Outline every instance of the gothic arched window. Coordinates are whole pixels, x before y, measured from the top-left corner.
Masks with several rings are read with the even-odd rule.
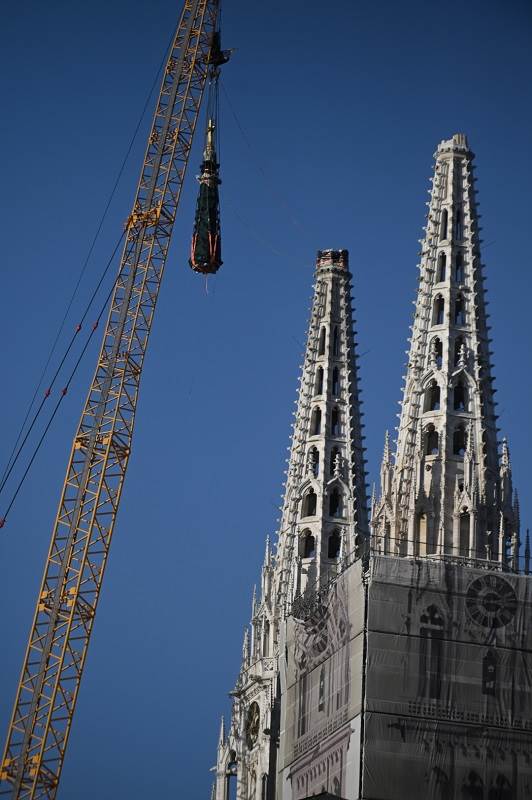
[[[328,546],[327,557],[330,559],[335,559],[339,557],[341,544],[341,538],[340,534],[338,530],[334,530],[328,537]]]
[[[334,367],[332,375],[332,396],[338,396],[340,392],[340,388],[339,371],[338,367]]]
[[[310,530],[307,529],[301,534],[299,544],[299,555],[303,558],[310,558],[314,557],[315,553],[315,538],[312,534]]]
[[[340,349],[339,340],[339,334],[338,327],[334,327],[333,338],[333,356],[338,356],[339,354]]]
[[[482,693],[485,695],[496,696],[497,667],[497,656],[494,650],[490,649],[484,657],[482,663]]]
[[[454,325],[466,325],[465,306],[463,297],[459,294],[456,298],[454,306]]]
[[[441,693],[443,650],[443,629],[444,621],[436,605],[430,605],[422,615],[420,621],[420,662],[419,666],[420,686],[420,694],[432,699],[439,699]]]
[[[262,653],[263,657],[268,657],[270,648],[270,625],[269,621],[265,620],[263,628],[263,640]]]
[[[424,411],[435,411],[440,409],[440,388],[436,381],[431,381],[425,391],[425,396]]]
[[[440,230],[440,240],[443,240],[447,238],[448,220],[448,210],[444,208],[441,215]]]
[[[331,435],[336,437],[340,435],[340,412],[338,407],[333,407],[331,414]]]
[[[467,433],[463,425],[459,425],[453,432],[453,454],[456,455],[463,456],[465,453],[467,445]]]
[[[318,350],[318,355],[322,357],[325,353],[326,335],[326,331],[325,327],[322,327],[320,331],[319,345]]]
[[[319,435],[321,432],[321,425],[322,413],[320,407],[315,407],[312,413],[311,424],[311,435]]]
[[[332,517],[341,517],[343,512],[342,505],[342,496],[339,490],[335,487],[331,493],[329,500],[329,515]]]
[[[311,488],[305,495],[303,499],[303,503],[302,514],[303,517],[313,516],[316,514],[317,498],[315,491]]]
[[[461,209],[457,209],[455,215],[455,223],[454,238],[457,240],[462,240],[463,236],[463,217]]]
[[[457,253],[455,260],[455,281],[458,283],[462,283],[464,280],[464,274],[463,257],[461,253]]]
[[[439,455],[439,438],[438,433],[435,429],[434,425],[430,425],[426,427],[425,438],[425,455]]]
[[[494,783],[490,788],[488,794],[488,800],[513,800],[517,797],[512,790],[512,786],[508,779],[503,775],[499,773],[496,778]]]
[[[444,282],[446,279],[446,255],[444,252],[440,252],[438,257],[437,272],[437,282]]]
[[[453,396],[453,407],[455,411],[467,411],[468,400],[467,395],[467,388],[465,384],[460,380],[454,387]]]
[[[464,800],[484,800],[484,789],[483,782],[479,775],[475,771],[470,771],[464,780],[461,789],[461,794]]]
[[[433,325],[440,325],[444,323],[445,301],[443,297],[439,295],[435,299],[434,303],[433,318]]]
[[[315,395],[319,395],[322,394],[323,390],[324,371],[322,367],[318,367],[316,372],[315,387]]]
[[[470,514],[464,511],[460,514],[459,525],[459,555],[465,557],[469,557],[470,533]]]

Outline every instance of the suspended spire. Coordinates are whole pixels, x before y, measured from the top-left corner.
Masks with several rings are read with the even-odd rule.
[[[222,264],[219,203],[218,187],[221,182],[218,175],[219,166],[217,159],[215,143],[215,136],[216,124],[214,119],[208,119],[205,147],[201,167],[201,173],[198,179],[200,185],[196,211],[189,263],[193,270],[202,273],[215,273]]]
[[[489,545],[492,559],[504,560],[504,546],[496,542],[504,505],[499,467],[494,391],[492,387],[490,341],[485,302],[473,170],[473,155],[463,134],[457,134],[438,146],[425,235],[421,248],[420,275],[398,433],[397,451],[392,483],[392,515],[379,503],[373,519],[374,529],[384,535],[385,522],[389,523],[387,552],[403,555],[451,555],[484,558]],[[503,443],[502,462],[509,461],[507,445]]]
[[[347,251],[324,250],[317,253],[316,280],[296,413],[279,537],[276,573],[277,599],[285,611],[295,595],[329,580],[339,569],[341,552],[348,562],[361,553],[360,543],[367,541],[368,531],[363,442],[351,302],[351,275],[349,271]]]

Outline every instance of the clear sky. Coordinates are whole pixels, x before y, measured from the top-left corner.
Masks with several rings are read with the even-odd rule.
[[[251,2],[224,0],[224,44],[236,50],[222,77],[239,125],[222,94],[222,212],[224,265],[205,293],[203,281],[186,266],[201,152],[195,147],[169,257],[142,383],[133,452],[72,732],[59,797],[80,800],[154,797],[208,799],[219,723],[239,668],[243,626],[249,620],[252,584],[258,577],[266,534],[275,532],[291,417],[306,327],[316,249],[349,248],[353,273],[370,479],[377,477],[385,427],[394,427],[417,277],[416,266],[435,147],[440,140],[463,130],[475,150],[501,431],[509,438],[524,527],[532,520],[530,488],[531,410],[530,255],[532,11],[529,2],[482,0],[441,3],[412,0]],[[91,3],[29,0],[4,7],[0,37],[2,192],[2,341],[0,457],[4,461],[46,356],[180,9],[174,0],[95,0]],[[92,347],[0,538],[0,603],[2,626],[0,669],[0,738],[6,729],[72,437],[97,355]],[[130,208],[144,145],[144,124],[67,325],[70,331]]]

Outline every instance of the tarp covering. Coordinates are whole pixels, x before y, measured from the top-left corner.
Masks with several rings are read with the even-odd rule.
[[[530,578],[433,561],[378,557],[373,560],[368,595],[368,632],[364,737],[363,798],[377,800],[519,800],[532,797],[532,615]]]
[[[305,618],[290,617],[287,624],[286,659],[286,719],[282,740],[282,764],[285,768],[285,781],[291,785],[286,795],[298,800],[326,790],[337,796],[351,798],[358,789],[360,733],[360,719],[362,687],[364,597],[360,562],[341,575],[329,593],[307,605]]]

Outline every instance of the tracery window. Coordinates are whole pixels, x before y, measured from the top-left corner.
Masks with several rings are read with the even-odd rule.
[[[422,615],[420,621],[420,661],[419,665],[420,687],[420,694],[432,699],[439,699],[441,693],[443,650],[443,618],[435,605],[430,605]]]
[[[322,327],[320,331],[319,345],[318,350],[318,355],[322,357],[325,353],[326,335],[326,331],[325,327]]]
[[[448,220],[448,210],[444,208],[441,215],[440,230],[440,240],[443,240],[447,238]]]
[[[316,513],[317,501],[317,497],[315,491],[311,487],[308,491],[303,499],[302,517],[314,516]]]
[[[437,272],[437,282],[444,282],[446,279],[446,255],[444,252],[440,252],[438,257]]]

